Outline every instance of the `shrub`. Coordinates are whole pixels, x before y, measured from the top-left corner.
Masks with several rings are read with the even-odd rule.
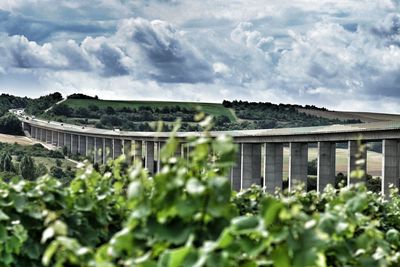
[[[151,177],[141,166],[133,164],[123,156],[103,167],[104,173],[100,174],[91,164],[82,165],[71,183],[65,186],[57,179],[45,176],[35,181],[13,180],[7,183],[0,181],[0,191],[2,198],[0,202],[0,265],[5,266],[218,266],[399,266],[400,232],[400,198],[394,190],[390,201],[368,190],[362,183],[337,190],[330,186],[322,193],[297,191],[290,193],[280,192],[274,196],[263,193],[261,188],[254,186],[240,193],[232,192],[226,176],[235,159],[236,147],[231,138],[224,136],[212,140],[206,132],[201,138],[187,139],[190,152],[188,159],[173,157],[179,141],[172,137],[161,151],[162,171]]]
[[[15,115],[8,113],[7,114],[1,117],[0,118],[0,133],[18,135],[23,135],[23,131],[22,128],[21,123],[18,118]]]

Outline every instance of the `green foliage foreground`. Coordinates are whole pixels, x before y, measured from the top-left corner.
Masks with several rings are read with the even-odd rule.
[[[123,157],[109,164],[108,169],[112,171],[100,174],[90,165],[81,166],[75,178],[66,188],[57,179],[46,176],[34,181],[19,180],[8,183],[0,182],[0,266],[172,266],[386,266],[399,266],[400,262],[400,197],[394,195],[390,201],[366,190],[363,185],[337,190],[329,187],[323,194],[295,192],[289,195],[280,194],[275,197],[264,194],[258,186],[239,193],[231,192],[227,174],[234,161],[236,148],[229,137],[220,137],[214,140],[206,136],[201,138],[189,140],[189,146],[193,148],[188,160],[173,157],[178,142],[173,137],[162,151],[163,169],[151,179],[145,170],[137,165],[128,166],[128,160]]]

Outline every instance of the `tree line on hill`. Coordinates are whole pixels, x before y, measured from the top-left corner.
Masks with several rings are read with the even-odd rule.
[[[195,108],[190,108],[182,107],[178,105],[174,106],[159,107],[141,106],[134,108],[127,107],[115,108],[108,106],[103,107],[94,103],[86,107],[75,108],[63,103],[53,107],[51,111],[46,114],[44,118],[67,122],[77,123],[85,125],[91,124],[98,128],[118,128],[123,130],[144,131],[150,131],[154,130],[150,123],[156,121],[172,122],[179,118],[182,120],[182,131],[196,131],[200,130],[195,123],[194,117],[197,112]],[[300,127],[362,122],[359,120],[348,120],[330,119],[303,113],[296,109],[303,106],[296,105],[264,103],[260,102],[234,101],[223,100],[223,107],[233,109],[239,121],[232,121],[227,116],[221,115],[214,117],[214,130],[237,130],[266,129],[290,127]],[[78,99],[97,99],[96,97],[86,96],[79,93],[67,98]],[[327,110],[324,108],[319,108],[307,105],[305,108],[321,110]],[[164,130],[168,131],[170,127],[167,124]]]
[[[59,101],[62,100],[62,95],[58,92],[43,96],[38,98],[34,99],[26,97],[20,97],[7,94],[0,94],[0,133],[18,135],[24,135],[21,127],[21,123],[16,116],[8,112],[11,109],[25,109],[26,112],[33,115],[39,115]]]
[[[14,144],[0,143],[0,177],[7,180],[17,177],[21,177],[27,180],[34,180],[39,177],[48,174],[64,181],[69,181],[73,175],[71,167],[63,168],[61,160],[65,158],[62,152],[57,150],[48,150],[38,143],[31,146],[25,146]],[[36,163],[34,157],[41,157],[55,159],[55,166],[47,166],[43,163]]]
[[[84,107],[75,108],[63,103],[54,105],[62,99],[62,95],[58,92],[34,99],[4,94],[0,95],[0,132],[10,134],[23,134],[18,118],[6,112],[12,108],[24,108],[27,114],[39,116],[45,119],[88,125],[92,125],[98,128],[118,128],[122,130],[141,131],[154,131],[153,122],[157,121],[172,122],[179,118],[183,121],[181,131],[196,131],[200,130],[194,119],[197,109],[193,108],[182,107],[178,105],[161,107],[140,106],[136,108],[127,107],[115,108],[111,106],[102,107],[94,103]],[[215,116],[214,121],[214,130],[243,130],[314,126],[349,123],[359,123],[361,120],[349,120],[329,119],[313,115],[306,114],[298,111],[299,105],[279,104],[242,101],[230,101],[224,100],[222,104],[226,108],[233,109],[238,120],[234,121],[223,115]],[[70,99],[97,99],[99,98],[78,93],[67,96]],[[308,105],[304,108],[323,110],[327,109]],[[172,129],[171,125],[166,123],[163,130],[168,131]],[[44,111],[52,106],[49,112]]]
[[[303,106],[284,104],[279,104],[279,105],[267,102],[230,101],[223,100],[223,106],[234,110],[237,117],[242,120],[246,120],[241,125],[248,129],[258,129],[263,128],[267,129],[272,128],[299,127],[318,126],[323,125],[342,124],[359,123],[362,121],[351,119],[347,120],[331,119],[303,113],[298,111],[297,108]],[[314,106],[305,106],[308,108],[323,110],[327,110],[324,108],[317,108]],[[233,125],[234,130],[237,125]]]

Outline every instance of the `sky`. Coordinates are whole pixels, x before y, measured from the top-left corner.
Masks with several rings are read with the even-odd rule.
[[[0,0],[0,92],[35,97],[56,91],[65,95],[78,92],[110,99],[199,101],[204,102],[220,102],[225,99],[263,102],[307,104],[338,110],[373,111],[377,112],[400,113],[400,0],[200,0]]]

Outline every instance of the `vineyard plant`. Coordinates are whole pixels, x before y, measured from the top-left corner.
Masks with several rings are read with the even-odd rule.
[[[206,129],[203,137],[188,139],[186,144],[191,150],[189,158],[178,158],[174,157],[178,142],[173,133],[161,153],[162,167],[160,172],[151,177],[139,164],[131,163],[130,156],[123,156],[113,161],[100,173],[87,163],[81,165],[74,179],[67,186],[55,178],[45,176],[33,181],[24,180],[0,181],[0,266],[91,266],[96,267],[133,266],[153,267],[202,266],[274,266],[278,267],[295,266],[400,266],[400,198],[394,189],[390,198],[369,192],[362,183],[341,189],[329,187],[322,193],[296,191],[291,193],[279,192],[274,196],[263,193],[263,189],[256,186],[238,193],[231,190],[230,181],[226,178],[234,161],[237,148],[230,137],[222,136],[215,139],[209,137]]]

